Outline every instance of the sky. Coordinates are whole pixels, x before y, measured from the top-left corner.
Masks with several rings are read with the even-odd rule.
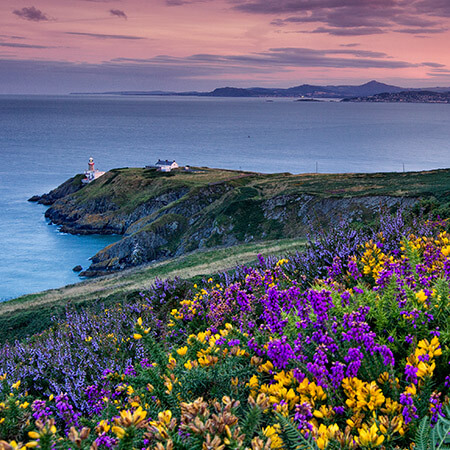
[[[63,94],[73,92],[96,92],[126,90],[206,91],[223,86],[250,87],[289,87],[304,84],[360,84],[373,80],[405,87],[450,86],[450,0],[0,0],[0,94]]]

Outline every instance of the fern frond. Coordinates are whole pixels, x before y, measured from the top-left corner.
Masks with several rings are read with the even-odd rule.
[[[431,432],[431,448],[438,450],[450,450],[450,419],[440,415],[438,421],[434,427]],[[445,412],[448,418],[450,416],[450,408],[448,405]]]
[[[318,450],[319,448],[312,437],[307,439],[303,435],[294,425],[289,419],[285,417],[278,413],[275,413],[281,425],[283,430],[282,435],[283,439],[288,445],[288,450]]]
[[[419,425],[416,435],[415,450],[450,450],[450,418],[450,406],[447,406],[445,411],[446,417],[440,415],[436,424],[431,428],[430,420],[426,415],[422,420]]]
[[[426,415],[421,421],[418,427],[415,438],[415,450],[427,450],[430,448],[431,434],[430,420]]]
[[[248,412],[245,418],[241,427],[242,431],[245,436],[245,444],[249,445],[249,444],[255,435],[257,430],[260,426],[262,417],[262,410],[257,406],[253,406]]]

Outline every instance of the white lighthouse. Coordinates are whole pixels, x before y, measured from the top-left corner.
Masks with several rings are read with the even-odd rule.
[[[84,183],[89,183],[103,175],[106,173],[95,169],[95,165],[94,161],[92,157],[89,158],[88,166],[88,170],[85,171],[85,178],[81,181]]]

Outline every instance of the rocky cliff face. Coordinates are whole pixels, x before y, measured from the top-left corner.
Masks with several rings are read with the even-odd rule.
[[[186,221],[182,218],[170,217],[162,223],[151,228],[145,228],[133,234],[125,236],[118,242],[107,247],[96,254],[92,259],[92,263],[88,270],[80,274],[83,276],[93,276],[103,274],[107,272],[116,271],[154,261],[174,255],[172,248],[171,242],[177,239],[178,235],[184,231],[186,226]]]
[[[131,226],[130,233],[126,233],[123,239],[101,251],[93,257],[91,266],[83,275],[96,275],[109,271],[115,271],[172,256],[176,256],[199,248],[217,245],[229,245],[274,237],[273,229],[276,229],[278,237],[293,237],[305,235],[311,223],[315,222],[325,227],[336,225],[342,220],[354,220],[372,218],[384,210],[395,208],[412,206],[416,200],[411,198],[398,198],[385,196],[365,197],[354,199],[331,198],[323,199],[312,196],[304,196],[296,198],[288,197],[267,200],[260,207],[260,211],[266,220],[253,223],[249,214],[249,220],[236,222],[231,215],[226,221],[220,214],[205,217],[200,213],[189,216],[189,204],[185,210],[182,205],[168,211],[176,210],[178,214],[168,213],[153,221],[150,225],[141,227],[136,223]],[[242,225],[250,231],[242,233]],[[152,219],[146,218],[145,223]]]
[[[124,211],[111,197],[97,197],[84,202],[77,202],[77,199],[69,195],[54,202],[51,208],[46,211],[45,216],[54,223],[62,226],[61,231],[73,234],[127,234],[129,227],[136,223],[145,223],[140,221],[145,218],[151,216],[182,197],[187,193],[187,189],[179,189],[172,192],[165,193],[150,199],[144,202],[131,211]]]
[[[78,234],[121,234],[124,238],[97,253],[92,259],[92,265],[81,275],[92,276],[120,270],[188,252],[199,248],[226,245],[256,240],[304,236],[311,222],[327,227],[335,225],[343,219],[355,221],[373,218],[382,211],[412,206],[418,198],[388,195],[326,196],[297,188],[293,189],[254,174],[224,177],[216,181],[214,176],[200,183],[198,179],[180,175],[174,178],[167,178],[144,171],[137,177],[124,170],[109,173],[82,189],[72,179],[37,200],[45,204],[52,203],[45,215],[54,223],[60,225],[62,231]]]
[[[83,186],[83,183],[81,181],[84,176],[80,174],[71,178],[59,186],[48,193],[41,195],[36,195],[30,198],[29,201],[34,202],[45,205],[51,205],[57,200],[65,197],[80,190]]]

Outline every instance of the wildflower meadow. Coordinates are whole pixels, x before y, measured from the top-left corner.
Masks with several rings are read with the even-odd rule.
[[[158,280],[149,292],[143,292],[139,301],[99,311],[67,311],[66,318],[43,333],[0,348],[0,449],[177,449],[184,450],[265,449],[450,449],[450,319],[450,239],[445,221],[413,221],[400,214],[382,217],[372,228],[357,229],[346,223],[327,233],[316,233],[302,253],[263,259],[251,266],[241,266],[198,283],[180,280]]]

